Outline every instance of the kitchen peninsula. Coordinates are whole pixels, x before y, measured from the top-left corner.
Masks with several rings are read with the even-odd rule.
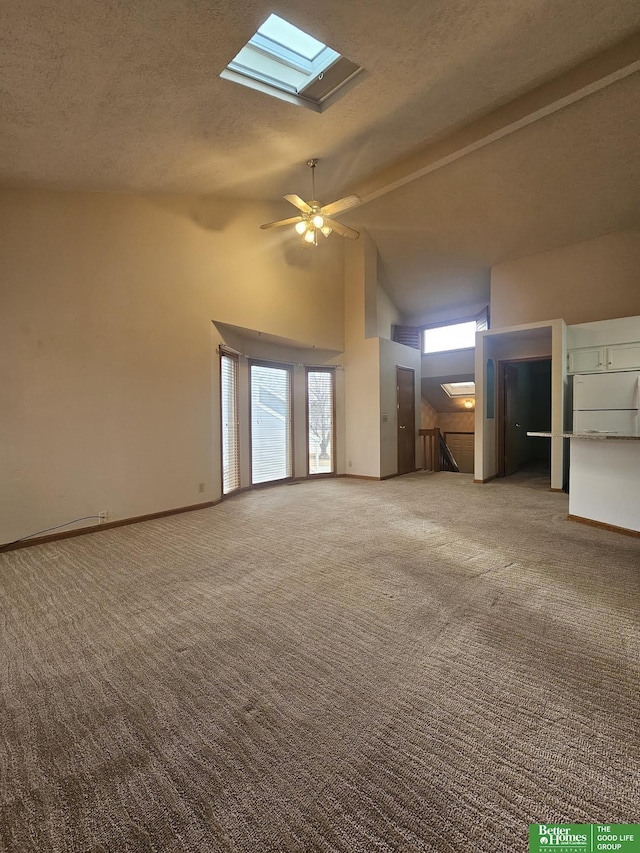
[[[623,532],[640,535],[640,435],[629,435],[594,431],[590,432],[564,432],[557,435],[570,440],[569,494],[569,519],[598,524]],[[557,434],[549,432],[527,432],[528,436],[551,438]]]

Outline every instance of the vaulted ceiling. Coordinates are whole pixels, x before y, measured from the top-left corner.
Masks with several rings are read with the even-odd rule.
[[[318,194],[325,201],[355,190],[364,202],[343,221],[368,230],[378,247],[390,293],[407,317],[487,298],[490,265],[640,224],[640,11],[637,0],[417,0],[306,3],[282,0],[274,7],[261,0],[177,2],[173,0],[7,0],[0,14],[0,116],[0,183],[5,185],[150,193],[193,193],[276,202],[287,191],[309,196],[308,157],[319,157]],[[322,114],[272,98],[219,77],[222,70],[271,12],[279,14],[364,67],[360,80]],[[274,205],[276,215],[288,216],[292,209],[283,201]]]

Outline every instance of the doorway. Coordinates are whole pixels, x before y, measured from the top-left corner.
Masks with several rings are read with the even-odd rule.
[[[550,477],[550,440],[527,437],[527,431],[551,431],[551,358],[540,358],[502,361],[498,365],[498,429],[497,476],[502,477],[510,476],[520,471],[526,470]]]
[[[415,443],[416,439],[415,428],[415,371],[411,368],[397,367],[397,440],[398,462],[398,474],[410,473],[415,471]]]
[[[250,362],[250,437],[251,459],[251,485],[257,485],[291,478],[293,473],[292,434],[292,366],[269,363]]]

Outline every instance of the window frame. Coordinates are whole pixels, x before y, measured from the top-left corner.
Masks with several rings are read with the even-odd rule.
[[[241,458],[239,412],[239,355],[220,346],[219,350],[220,376],[220,451],[221,467],[220,471],[221,479],[221,497],[225,498],[238,492],[241,488]],[[225,357],[235,363],[235,377],[234,400],[235,417],[234,422],[235,430],[236,464],[237,486],[228,492],[225,492],[224,457],[224,418],[223,403],[224,393],[222,364]]]
[[[476,332],[489,329],[489,306],[487,306],[478,313],[450,320],[427,324],[420,326],[420,348],[421,356],[438,355],[447,353],[467,351],[475,349],[475,340],[473,346],[449,348],[445,350],[425,351],[425,333],[429,330],[438,328],[453,327],[473,322],[476,322]]]
[[[306,451],[306,461],[307,477],[312,478],[335,477],[337,469],[336,444],[336,368],[317,365],[310,365],[305,367],[305,393],[306,427],[305,437]],[[310,424],[309,411],[309,374],[314,373],[328,373],[331,377],[331,393],[332,397],[331,406],[331,472],[325,472],[311,473],[310,466],[309,437]]]
[[[333,103],[355,80],[363,69],[357,64],[279,15],[272,13],[220,73],[220,77],[280,99],[321,112]],[[322,45],[322,49],[310,60],[294,46],[290,46],[260,31],[270,19],[272,15],[307,37]]]
[[[261,359],[248,358],[248,377],[249,447],[249,472],[251,488],[259,488],[293,481],[295,476],[295,459],[294,454],[295,450],[294,439],[295,429],[294,408],[294,372],[292,364]],[[252,370],[253,366],[273,368],[286,371],[289,378],[289,424],[288,449],[291,474],[286,477],[255,483],[254,480],[253,459],[253,407],[252,403],[253,383]]]

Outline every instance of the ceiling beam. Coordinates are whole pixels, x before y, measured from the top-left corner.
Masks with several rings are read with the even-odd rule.
[[[476,151],[621,80],[640,70],[640,32],[547,82],[441,139],[426,146],[357,184],[352,190],[360,196],[363,205]]]

